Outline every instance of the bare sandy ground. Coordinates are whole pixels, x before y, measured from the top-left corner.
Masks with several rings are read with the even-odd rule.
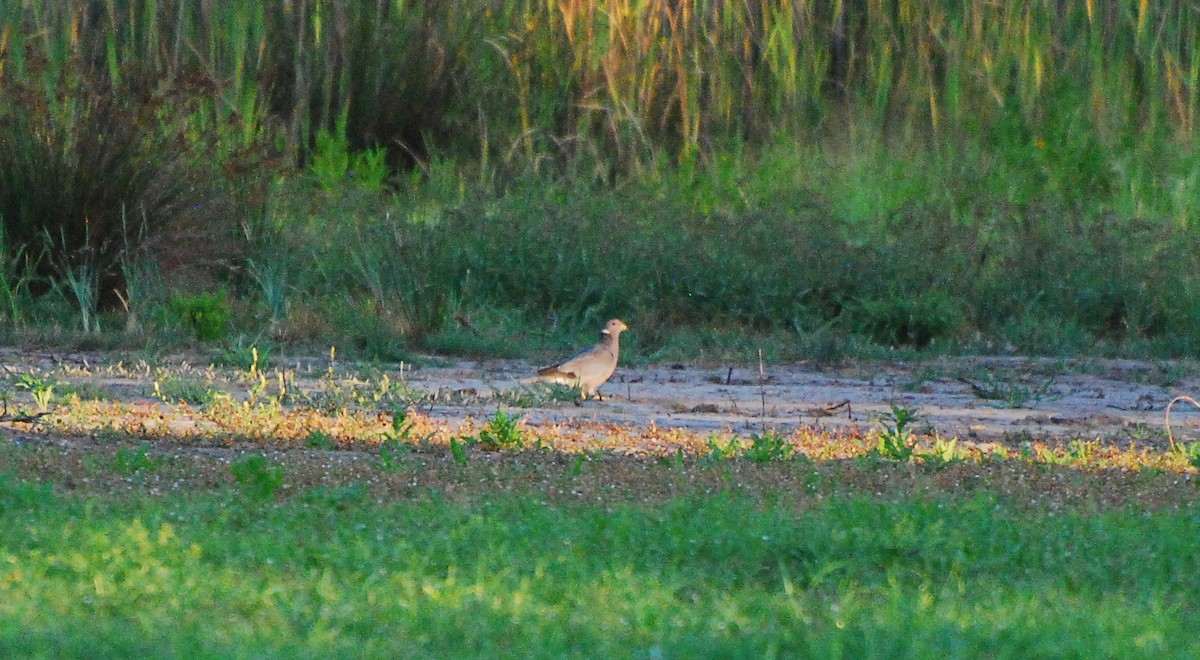
[[[917,410],[914,431],[981,442],[1099,440],[1118,444],[1165,445],[1164,409],[1175,395],[1200,393],[1200,376],[1194,368],[1177,364],[1111,360],[1072,362],[1010,358],[949,358],[931,362],[897,363],[856,363],[838,368],[799,364],[758,367],[673,365],[646,367],[622,367],[602,390],[605,400],[525,410],[526,418],[533,423],[554,423],[570,420],[644,426],[679,427],[698,432],[745,431],[773,428],[783,431],[799,426],[876,428],[894,406]],[[415,369],[404,376],[412,386],[432,390],[477,392],[482,395],[519,388],[517,381],[533,371],[529,363],[494,362],[459,362],[449,367]],[[1172,410],[1172,425],[1176,441],[1200,438],[1200,412],[1179,403]],[[463,414],[463,407],[433,405],[429,407],[433,415],[451,417]]]
[[[1200,395],[1200,367],[1193,363],[1098,360],[1072,361],[1012,358],[947,358],[917,362],[853,362],[837,367],[809,364],[766,365],[761,374],[757,365],[690,365],[622,366],[602,391],[605,400],[576,404],[542,398],[536,407],[514,407],[520,379],[533,373],[533,364],[517,361],[430,360],[439,366],[382,365],[371,370],[426,396],[420,406],[423,412],[449,423],[488,416],[501,407],[520,413],[529,424],[592,424],[685,429],[697,433],[745,433],[774,428],[784,433],[799,426],[833,429],[873,429],[896,406],[916,410],[915,432],[979,443],[999,442],[1097,440],[1124,446],[1165,446],[1164,409],[1175,395]],[[3,349],[0,358],[11,385],[21,373],[43,373],[63,383],[103,385],[123,400],[151,400],[153,372],[215,373],[198,357],[162,360],[175,366],[112,367],[124,363],[120,355],[34,352]],[[302,388],[318,388],[324,367],[320,359],[276,359],[274,369],[293,369]],[[1171,415],[1175,441],[1200,440],[1200,411],[1178,404]],[[348,374],[364,365],[344,365]]]

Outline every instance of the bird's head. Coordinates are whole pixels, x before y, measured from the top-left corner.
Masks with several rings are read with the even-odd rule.
[[[628,330],[627,324],[618,319],[613,319],[608,321],[605,327],[602,331],[602,334],[608,335],[614,337],[618,336],[620,332]]]

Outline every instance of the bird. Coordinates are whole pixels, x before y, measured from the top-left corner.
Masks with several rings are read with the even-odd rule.
[[[617,365],[619,350],[619,334],[628,329],[627,325],[619,319],[611,319],[606,324],[596,345],[581,351],[561,363],[538,369],[537,375],[521,382],[527,384],[535,382],[557,383],[581,389],[581,399],[586,399],[590,396],[603,400],[598,390],[611,377]]]

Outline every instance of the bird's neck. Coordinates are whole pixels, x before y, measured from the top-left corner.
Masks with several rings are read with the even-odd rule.
[[[619,343],[618,336],[610,333],[604,332],[606,333],[601,333],[601,338],[600,343],[609,349],[612,353],[616,354],[619,347]]]

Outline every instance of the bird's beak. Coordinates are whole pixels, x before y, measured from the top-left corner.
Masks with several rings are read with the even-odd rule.
[[[628,326],[623,322],[621,322],[621,329],[622,331],[626,331],[629,330]]]

